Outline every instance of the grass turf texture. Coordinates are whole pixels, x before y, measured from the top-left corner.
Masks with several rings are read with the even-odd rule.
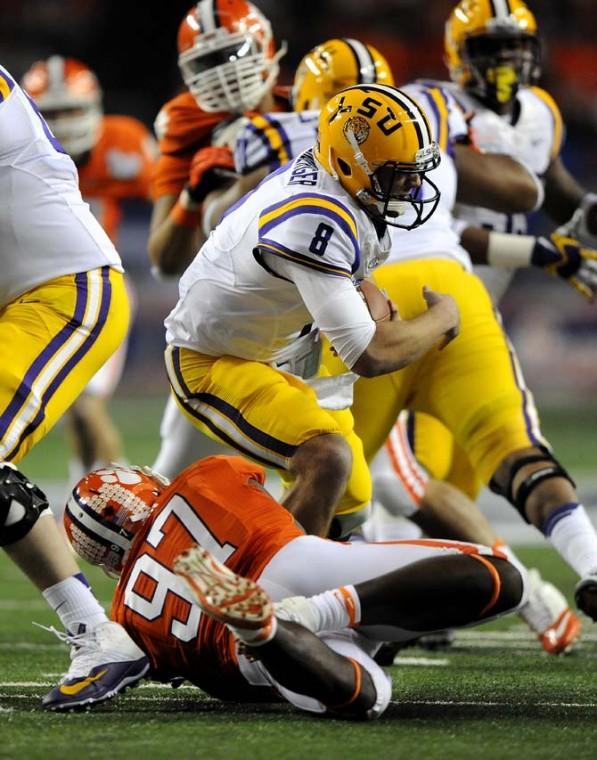
[[[0,552],[0,758],[47,758],[77,756],[88,758],[250,758],[400,758],[434,760],[453,758],[539,760],[596,758],[597,754],[597,635],[586,621],[587,640],[568,658],[548,658],[514,616],[459,635],[455,647],[446,652],[431,653],[409,648],[401,654],[402,665],[393,667],[394,701],[380,722],[358,725],[309,717],[285,705],[227,705],[211,699],[195,689],[143,686],[90,713],[59,715],[42,713],[38,704],[67,666],[69,652],[50,635],[30,625],[32,620],[48,625],[58,622],[35,591]],[[564,463],[574,471],[594,475],[597,419],[597,410],[555,411],[544,414],[544,429]],[[164,400],[152,399],[115,399],[110,406],[123,433],[129,461],[150,464],[158,450],[158,428]],[[56,428],[22,463],[23,470],[33,479],[63,480],[68,457],[62,429]],[[551,551],[539,547],[520,551],[523,559],[566,589],[573,588],[573,575]],[[94,568],[85,569],[98,595],[108,607],[113,583]],[[412,658],[422,658],[436,665],[416,665]]]
[[[31,625],[32,619],[47,625],[57,622],[35,591],[3,554],[0,563],[0,758],[47,758],[77,756],[88,758],[268,758],[419,758],[443,760],[448,757],[517,759],[594,758],[597,739],[597,682],[594,677],[597,664],[597,637],[588,621],[584,625],[588,638],[571,656],[553,659],[542,653],[515,616],[491,625],[463,632],[449,651],[430,653],[413,647],[400,654],[403,665],[393,666],[394,701],[381,721],[365,724],[318,719],[298,712],[287,705],[229,705],[212,700],[193,687],[171,688],[150,684],[131,691],[92,712],[62,715],[44,713],[39,708],[40,697],[49,690],[67,664],[67,650],[45,632]],[[572,574],[549,549],[530,548],[520,552],[523,559],[566,588],[572,588]],[[94,568],[85,569],[98,595],[107,605],[113,583]]]

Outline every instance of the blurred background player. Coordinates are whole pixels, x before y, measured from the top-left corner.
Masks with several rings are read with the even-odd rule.
[[[597,253],[587,248],[596,242],[588,227],[588,209],[595,198],[577,183],[564,166],[560,154],[564,134],[561,115],[551,96],[535,85],[540,75],[540,44],[535,17],[521,0],[495,4],[482,0],[460,2],[447,21],[444,47],[452,83],[440,83],[458,100],[469,117],[479,148],[514,154],[530,165],[545,182],[545,211],[561,226],[548,238],[528,236],[526,215],[504,215],[476,206],[457,205],[457,228],[475,262],[490,265],[476,267],[495,304],[499,303],[517,268],[533,265],[563,277],[586,298],[593,299],[597,286]],[[406,514],[431,534],[494,543],[486,521],[472,535],[466,528],[471,504],[454,486],[474,500],[482,484],[477,480],[470,462],[447,430],[435,419],[420,413],[402,416],[372,467],[379,500],[392,514]],[[563,598],[548,583],[540,590],[538,578],[533,577],[530,596],[544,597],[544,611],[528,609],[530,623],[548,652],[564,651],[578,634],[579,626]],[[514,366],[524,399],[525,414],[530,433],[540,446],[548,445],[542,437],[533,399],[513,353]]]
[[[140,678],[148,668],[147,660],[120,626],[109,621],[78,568],[51,515],[45,495],[14,466],[50,430],[97,371],[121,343],[128,329],[129,308],[119,255],[83,200],[78,188],[76,168],[33,103],[5,69],[0,67],[0,178],[2,201],[0,212],[3,272],[0,289],[0,545],[43,595],[67,631],[59,635],[72,646],[70,669],[55,690],[61,699],[47,702],[49,707],[69,709],[74,704],[92,704],[106,699]]]
[[[80,556],[119,576],[112,611],[152,660],[151,676],[161,682],[183,677],[215,697],[237,701],[279,701],[280,695],[301,710],[347,717],[376,718],[387,708],[391,695],[391,681],[371,658],[382,636],[399,640],[448,624],[471,625],[510,611],[525,597],[524,582],[515,565],[486,547],[438,541],[386,544],[340,543],[304,535],[289,513],[264,490],[265,470],[238,457],[210,457],[190,466],[171,483],[146,468],[109,468],[90,473],[75,486],[64,515],[66,530]],[[268,594],[279,602],[274,618]]]
[[[178,66],[187,89],[164,105],[155,121],[160,153],[151,187],[154,204],[148,245],[149,255],[155,272],[161,275],[181,274],[194,257],[215,223],[205,216],[219,215],[261,179],[265,173],[239,179],[235,175],[231,149],[239,118],[245,112],[268,111],[289,108],[285,89],[274,90],[279,70],[278,61],[285,52],[285,45],[276,51],[270,23],[256,6],[245,0],[202,0],[190,9],[181,22],[178,33]],[[200,434],[178,410],[174,400],[170,396],[161,425],[162,447],[154,464],[160,471],[172,476],[200,454],[219,453],[229,450]],[[192,456],[179,468],[180,462],[192,447]]]
[[[119,229],[123,213],[123,202],[130,199],[149,200],[151,171],[156,152],[155,143],[147,128],[137,119],[120,115],[103,115],[102,95],[96,75],[80,61],[55,55],[32,65],[23,78],[23,87],[34,100],[53,133],[75,163],[78,171],[80,189],[84,199],[114,244],[117,244]],[[69,435],[76,459],[71,462],[70,483],[74,482],[89,468],[114,461],[122,461],[124,452],[120,435],[107,410],[107,402],[116,388],[123,371],[127,350],[126,340],[93,378],[71,408],[67,416]],[[127,280],[130,301],[135,301],[131,283]]]

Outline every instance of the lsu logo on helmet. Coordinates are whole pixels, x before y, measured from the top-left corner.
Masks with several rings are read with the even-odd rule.
[[[393,226],[410,229],[424,223],[435,210],[440,197],[438,187],[425,175],[439,165],[440,157],[439,147],[432,137],[427,117],[418,103],[405,93],[396,88],[384,85],[357,85],[343,90],[329,100],[320,113],[318,137],[314,152],[317,160],[373,218]]]

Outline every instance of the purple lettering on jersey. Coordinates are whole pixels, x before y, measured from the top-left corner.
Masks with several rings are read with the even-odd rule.
[[[302,185],[313,186],[317,184],[318,174],[318,167],[310,150],[302,154],[296,161],[287,185]]]

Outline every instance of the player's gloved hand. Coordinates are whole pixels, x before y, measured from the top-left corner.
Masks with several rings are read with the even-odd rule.
[[[193,203],[201,203],[209,193],[230,181],[231,174],[234,170],[234,160],[232,152],[228,146],[207,146],[196,152],[192,160],[186,189]]]
[[[583,577],[577,584],[575,590],[575,600],[578,608],[587,615],[594,621],[597,621],[597,568],[593,568],[590,572]]]
[[[597,250],[585,247],[574,237],[570,236],[567,228],[561,227],[554,231],[548,238],[542,237],[537,238],[531,257],[532,265],[539,267],[566,280],[583,296],[592,302],[597,292]]]

